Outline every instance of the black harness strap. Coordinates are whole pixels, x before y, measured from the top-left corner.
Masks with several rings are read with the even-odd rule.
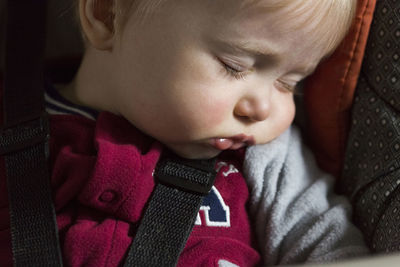
[[[47,163],[48,157],[48,140],[49,134],[47,118],[44,114],[43,71],[43,63],[45,35],[46,0],[7,0],[7,15],[5,69],[5,75],[3,96],[4,114],[4,125],[1,132],[0,141],[0,153],[5,157],[7,184],[9,195],[10,219],[14,266],[62,266],[57,227],[54,208],[52,203]]]
[[[156,186],[144,216],[132,244],[125,263],[125,267],[132,266],[176,266],[180,255],[184,247],[194,225],[195,220],[204,196],[209,193],[213,185],[216,175],[215,168],[216,159],[206,160],[188,160],[177,158],[166,158],[159,162],[155,172],[155,176],[159,182]]]

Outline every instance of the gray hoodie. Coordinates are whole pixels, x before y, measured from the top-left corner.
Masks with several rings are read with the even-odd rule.
[[[302,262],[330,262],[361,255],[368,253],[361,232],[350,222],[351,214],[351,207],[347,199],[334,193],[333,189],[335,181],[333,177],[319,169],[311,152],[302,144],[299,130],[293,126],[277,138],[268,144],[254,146],[247,149],[244,164],[244,174],[247,179],[251,196],[250,200],[249,213],[255,232],[259,248],[265,265],[288,264]]]

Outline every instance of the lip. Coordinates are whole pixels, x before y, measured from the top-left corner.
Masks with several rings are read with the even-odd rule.
[[[248,136],[244,134],[238,134],[240,135],[230,136],[232,137],[214,138],[212,139],[211,144],[214,147],[219,150],[228,150],[228,149],[232,150],[236,150],[246,146],[252,145],[256,144],[253,136]]]

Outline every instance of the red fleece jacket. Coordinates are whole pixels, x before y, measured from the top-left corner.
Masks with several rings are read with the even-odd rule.
[[[117,266],[123,261],[143,212],[144,207],[154,187],[152,173],[162,150],[162,144],[142,134],[125,120],[109,113],[101,113],[96,121],[73,115],[59,115],[51,116],[51,132],[50,149],[52,174],[51,179],[64,262],[66,266]],[[242,160],[235,152],[226,155],[218,161],[216,167],[219,172],[213,190],[204,200],[194,228],[179,261],[179,266],[218,266],[220,261],[224,260],[240,266],[253,266],[259,262],[259,255],[253,247],[249,221],[246,210],[246,204],[248,197],[248,189],[245,181],[240,172]],[[0,239],[0,266],[12,266],[12,261],[7,194],[4,173],[4,163],[2,163],[0,173]]]

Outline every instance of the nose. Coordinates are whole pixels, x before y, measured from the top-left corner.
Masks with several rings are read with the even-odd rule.
[[[249,96],[241,98],[237,103],[234,110],[234,114],[238,117],[244,119],[252,121],[262,121],[267,119],[270,113],[270,96],[263,96],[257,95],[259,96]]]

